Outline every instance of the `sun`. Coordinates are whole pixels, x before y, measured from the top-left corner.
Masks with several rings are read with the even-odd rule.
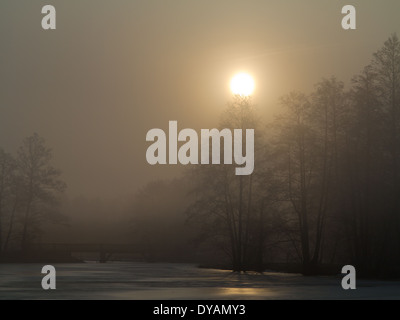
[[[254,90],[254,81],[252,77],[249,74],[245,73],[239,73],[234,76],[231,81],[230,86],[232,93],[237,95],[244,96],[248,96],[252,94]]]

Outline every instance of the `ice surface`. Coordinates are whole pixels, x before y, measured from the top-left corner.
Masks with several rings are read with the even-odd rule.
[[[357,280],[357,290],[343,290],[341,286],[341,276],[304,277],[298,274],[290,274],[267,272],[262,274],[254,273],[239,274],[224,270],[206,269],[199,269],[194,265],[184,264],[111,262],[104,264],[95,263],[75,264],[55,264],[57,272],[57,289],[44,291],[41,287],[42,276],[41,271],[42,265],[36,264],[0,264],[0,299],[139,299],[143,300],[164,299],[220,299],[224,300],[249,299],[400,299],[400,281],[389,281]]]

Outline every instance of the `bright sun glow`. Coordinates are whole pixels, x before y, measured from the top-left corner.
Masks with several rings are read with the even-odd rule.
[[[252,94],[254,90],[254,82],[253,78],[249,75],[245,73],[239,73],[232,78],[230,86],[232,93],[235,94],[243,96],[248,96]]]

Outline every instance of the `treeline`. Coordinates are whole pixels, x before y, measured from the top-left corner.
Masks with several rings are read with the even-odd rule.
[[[191,199],[185,210],[188,224],[195,227],[197,236],[212,244],[213,248],[229,257],[232,269],[236,271],[261,270],[270,263],[301,264],[303,274],[319,274],[323,265],[335,265],[354,264],[359,275],[389,277],[400,276],[400,44],[397,35],[392,35],[373,56],[370,64],[354,77],[350,89],[334,77],[319,81],[311,94],[296,92],[289,93],[281,99],[282,113],[266,126],[261,123],[250,98],[236,97],[222,118],[219,128],[255,128],[255,170],[251,176],[236,176],[231,165],[201,165],[189,167],[183,180],[191,186],[180,196]]]
[[[0,148],[0,257],[9,251],[18,252],[27,252],[32,243],[36,242],[41,234],[43,225],[48,222],[61,222],[66,219],[58,211],[60,196],[66,187],[65,183],[60,178],[60,172],[51,166],[52,151],[46,147],[44,139],[36,133],[24,140],[15,157]]]

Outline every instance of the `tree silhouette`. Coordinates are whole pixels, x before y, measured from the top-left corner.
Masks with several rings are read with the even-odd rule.
[[[15,161],[12,156],[0,148],[0,256],[2,251],[6,250],[7,244],[7,240],[3,247],[3,241],[5,229],[5,221],[6,215],[10,220],[11,227],[14,216],[15,210],[15,206],[12,205],[13,191],[13,184],[15,177],[16,165]],[[8,239],[8,236],[5,238]]]
[[[17,163],[19,172],[23,185],[23,196],[22,200],[23,206],[23,211],[21,219],[22,229],[22,236],[21,245],[23,250],[27,250],[30,242],[34,236],[35,231],[39,228],[43,220],[55,218],[53,208],[57,201],[57,197],[66,187],[65,183],[59,179],[61,172],[53,168],[50,163],[52,156],[51,150],[45,146],[45,140],[35,133],[33,135],[25,139],[22,145],[18,151]]]

